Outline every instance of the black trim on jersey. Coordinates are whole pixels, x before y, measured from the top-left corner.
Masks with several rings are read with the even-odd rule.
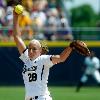
[[[41,76],[41,81],[42,79],[44,67],[44,64],[42,69]]]
[[[52,55],[50,58],[50,61],[52,61]]]
[[[22,52],[24,53],[27,49],[27,48]]]

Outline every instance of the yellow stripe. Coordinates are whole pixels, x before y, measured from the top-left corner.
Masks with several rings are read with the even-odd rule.
[[[86,43],[88,47],[100,47],[100,41],[85,41],[85,43]]]
[[[70,42],[66,41],[46,41],[46,42],[49,48],[50,47],[64,47],[68,46]],[[89,47],[100,47],[100,41],[84,41],[87,45]],[[0,47],[13,47],[17,45],[13,42],[0,42]],[[25,44],[28,45],[29,41],[25,41]]]

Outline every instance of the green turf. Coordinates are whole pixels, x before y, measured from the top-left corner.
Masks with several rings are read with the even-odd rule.
[[[49,89],[53,98],[53,100],[100,100],[100,88],[94,87],[86,87],[82,88],[80,92],[78,93],[75,92],[75,87],[49,87]],[[0,100],[24,100],[24,87],[0,87]]]

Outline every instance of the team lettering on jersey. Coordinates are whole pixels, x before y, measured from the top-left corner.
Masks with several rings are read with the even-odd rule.
[[[24,65],[23,72],[25,75],[25,72],[30,71],[36,71],[37,70],[37,66],[33,66],[29,68],[28,69],[26,65]]]

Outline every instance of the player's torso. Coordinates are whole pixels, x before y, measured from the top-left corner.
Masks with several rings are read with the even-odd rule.
[[[30,60],[27,64],[28,65],[24,65],[23,72],[22,73],[23,77],[26,90],[27,91],[29,92],[27,93],[31,93],[31,92],[35,95],[40,94],[47,91],[46,88],[47,90],[47,83],[49,72],[49,68],[44,66],[41,62],[41,61],[37,59],[33,61]]]
[[[96,57],[90,58],[91,57],[87,57],[85,63],[86,61],[87,69],[86,67],[86,72],[90,74],[93,74],[96,69],[97,69],[96,66],[99,66],[98,63],[99,65],[98,60]]]

